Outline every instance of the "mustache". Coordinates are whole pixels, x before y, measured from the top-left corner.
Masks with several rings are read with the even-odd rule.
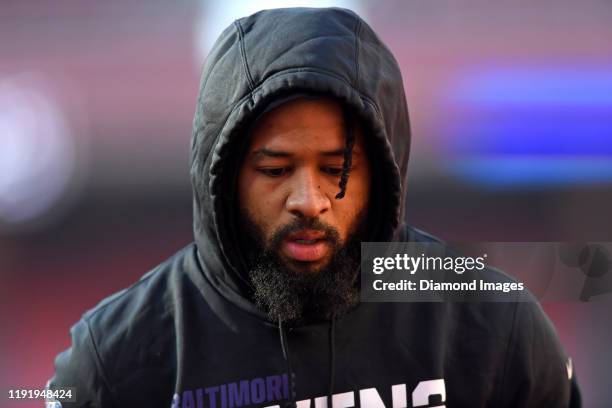
[[[279,248],[284,240],[291,234],[299,232],[303,230],[312,230],[324,233],[324,239],[328,241],[332,246],[337,247],[340,245],[340,237],[338,231],[333,227],[317,218],[299,218],[295,219],[291,222],[275,231],[269,241],[269,247],[274,250]]]

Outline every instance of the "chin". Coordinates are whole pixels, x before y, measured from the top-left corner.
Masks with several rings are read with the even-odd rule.
[[[292,260],[288,259],[284,259],[284,264],[286,268],[294,272],[299,273],[317,274],[321,272],[329,263],[329,257],[318,261],[310,262]]]

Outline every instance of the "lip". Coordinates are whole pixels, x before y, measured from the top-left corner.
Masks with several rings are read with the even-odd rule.
[[[304,230],[289,234],[286,240],[290,241],[301,240],[321,240],[325,238],[325,233],[321,231],[313,230]]]
[[[319,231],[309,230],[304,230],[299,232],[291,234],[284,241],[282,247],[282,252],[288,257],[294,260],[304,262],[315,262],[324,258],[329,253],[329,246],[324,233]],[[314,241],[312,242],[303,242],[305,241]]]

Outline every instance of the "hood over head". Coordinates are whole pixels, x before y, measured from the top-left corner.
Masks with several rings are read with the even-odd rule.
[[[208,57],[203,70],[193,127],[190,171],[194,198],[194,233],[204,273],[219,290],[239,303],[249,305],[244,295],[249,289],[243,255],[239,249],[238,238],[241,231],[236,223],[237,206],[236,181],[239,157],[247,142],[250,124],[272,103],[296,94],[303,94],[335,98],[361,120],[373,161],[373,186],[378,193],[371,196],[377,229],[369,241],[392,241],[397,239],[404,221],[403,199],[405,192],[410,140],[410,128],[400,70],[392,54],[367,24],[351,10],[335,8],[291,8],[265,10],[236,21],[220,35]]]

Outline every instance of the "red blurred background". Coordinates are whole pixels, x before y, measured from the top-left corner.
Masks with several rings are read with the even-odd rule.
[[[70,344],[68,328],[101,299],[137,280],[142,274],[191,241],[191,192],[188,174],[189,141],[202,61],[215,36],[232,20],[262,8],[298,5],[338,5],[354,9],[368,21],[396,56],[402,69],[413,132],[407,209],[411,223],[448,241],[612,241],[612,3],[604,1],[557,2],[420,1],[242,2],[166,1],[46,2],[4,0],[0,6],[0,384],[0,389],[41,387],[53,373],[53,357]],[[544,303],[568,353],[573,357],[586,407],[608,407],[612,402],[612,337],[611,296],[600,296],[592,302]],[[3,395],[1,406],[13,407]]]

